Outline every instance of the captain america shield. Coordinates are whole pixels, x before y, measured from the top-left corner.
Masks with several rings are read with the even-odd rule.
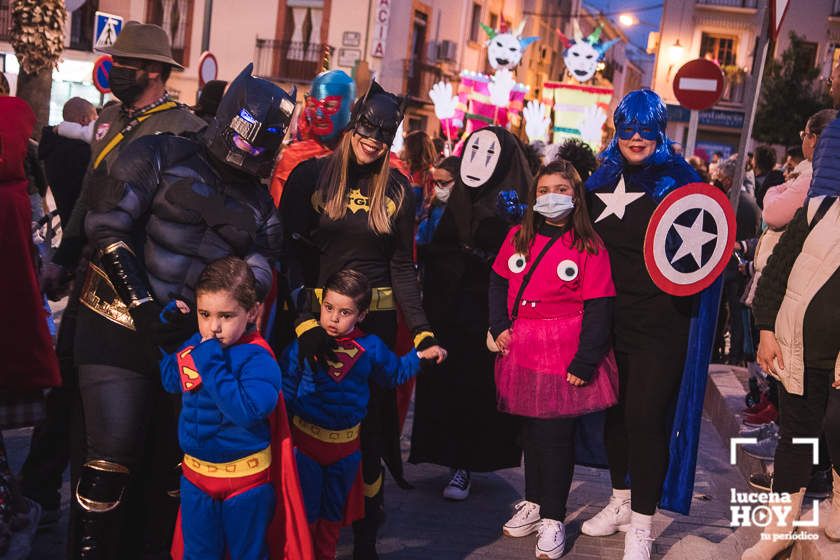
[[[656,208],[647,227],[644,243],[644,254],[645,264],[652,281],[664,292],[677,296],[693,295],[708,287],[722,273],[731,257],[736,233],[736,219],[729,200],[723,192],[709,184],[697,182],[686,185],[668,194]]]

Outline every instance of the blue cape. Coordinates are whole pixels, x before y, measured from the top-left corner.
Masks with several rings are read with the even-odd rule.
[[[686,358],[679,392],[674,406],[667,474],[663,486],[660,508],[684,514],[689,514],[693,492],[699,436],[708,370],[717,322],[717,318],[723,282],[721,277],[696,297],[693,304]],[[675,189],[690,183],[702,181],[695,170],[679,155],[671,154],[662,163],[627,169],[615,159],[607,159],[586,182],[587,191],[618,182],[620,175],[624,173],[626,184],[640,187],[658,202]],[[606,453],[601,436],[603,432],[603,412],[583,418],[579,424],[576,450],[578,463],[593,466],[607,465]]]

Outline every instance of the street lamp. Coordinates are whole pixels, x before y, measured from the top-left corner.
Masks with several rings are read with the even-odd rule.
[[[684,48],[680,43],[679,38],[677,38],[674,44],[670,46],[669,51],[669,56],[672,64],[676,64],[682,59]]]
[[[633,15],[628,13],[620,14],[618,19],[620,24],[625,27],[630,27],[638,23],[638,19]]]
[[[684,48],[680,43],[679,39],[678,37],[674,44],[669,47],[668,54],[670,64],[667,71],[666,80],[670,80],[672,71],[675,65],[678,65],[681,61],[683,56]]]

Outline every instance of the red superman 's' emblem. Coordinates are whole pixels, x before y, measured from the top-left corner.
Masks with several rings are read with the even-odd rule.
[[[328,375],[336,382],[341,382],[366,350],[354,340],[348,339],[343,340],[337,340],[338,346],[334,351],[337,361],[328,360],[327,365]]]

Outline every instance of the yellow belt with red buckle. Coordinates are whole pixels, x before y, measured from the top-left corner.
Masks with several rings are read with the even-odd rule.
[[[302,432],[322,442],[335,444],[352,442],[359,436],[360,430],[360,424],[348,429],[342,430],[331,430],[306,421],[298,416],[294,416],[292,420],[295,427]]]
[[[270,446],[262,450],[237,460],[223,463],[215,463],[198,459],[187,454],[184,455],[182,465],[202,475],[214,478],[238,478],[253,475],[261,472],[267,469],[272,463]]]

